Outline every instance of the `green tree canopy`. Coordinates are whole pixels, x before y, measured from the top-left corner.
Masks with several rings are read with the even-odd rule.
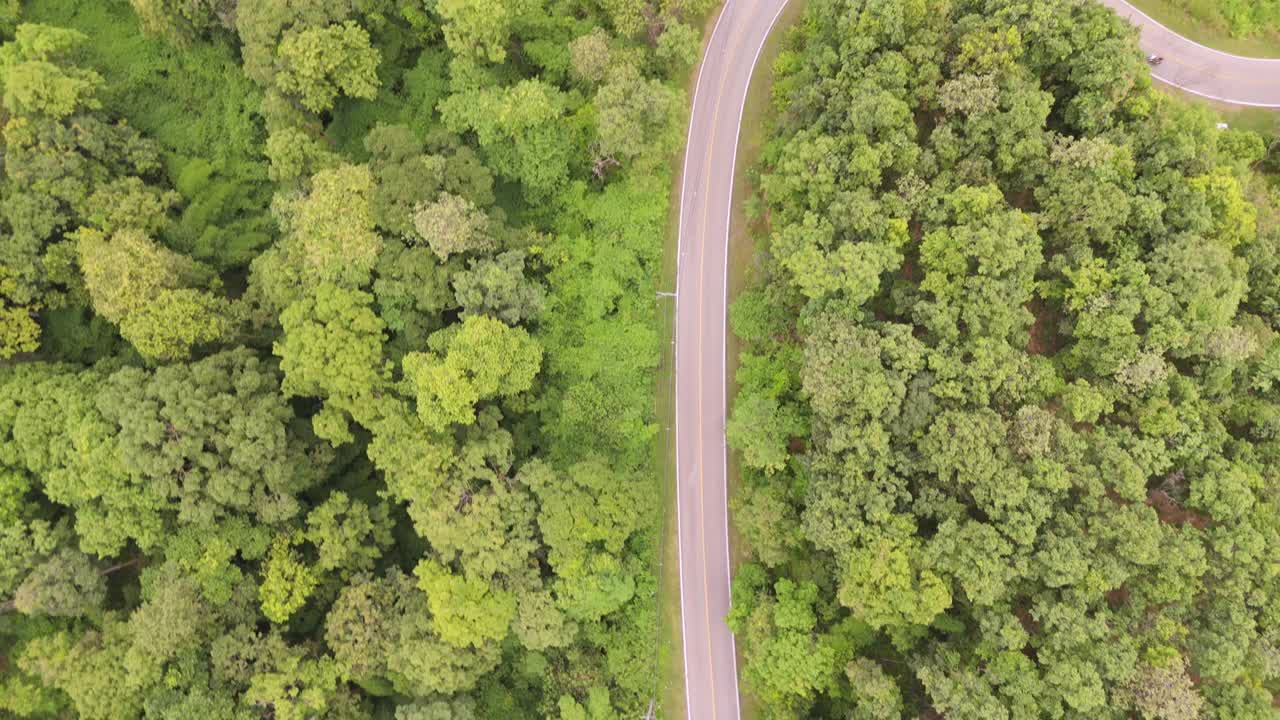
[[[467,424],[474,422],[476,403],[495,397],[511,397],[530,390],[541,365],[542,349],[522,328],[513,328],[486,316],[470,316],[453,332],[437,335],[437,346],[444,355],[414,353],[404,357],[405,374],[415,390],[419,416],[428,427],[439,430],[452,423]]]
[[[1098,3],[826,0],[809,5],[779,58],[773,94],[776,116],[758,168],[760,265],[730,316],[744,344],[728,437],[746,468],[734,518],[756,561],[737,572],[730,618],[744,656],[743,675],[769,717],[1128,718],[1269,717],[1280,684],[1267,656],[1275,641],[1274,574],[1252,559],[1277,548],[1273,432],[1274,280],[1275,185],[1258,171],[1256,142],[1215,129],[1213,115],[1151,89],[1132,29]]]
[[[306,109],[318,113],[328,110],[339,95],[367,99],[375,96],[378,86],[376,70],[379,59],[378,51],[370,45],[369,33],[354,22],[346,22],[319,28],[311,28],[286,36],[277,48],[276,86],[287,95],[295,96]]]

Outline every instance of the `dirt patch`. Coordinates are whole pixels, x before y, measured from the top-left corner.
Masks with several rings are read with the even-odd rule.
[[[1011,206],[1019,210],[1026,212],[1030,212],[1036,210],[1036,204],[1033,190],[1029,188],[1015,193],[1007,193],[1005,198],[1007,203]]]
[[[911,245],[904,254],[904,260],[900,270],[900,278],[911,283],[918,283],[922,278],[922,274],[919,269],[918,264],[919,249],[922,241],[923,231],[922,225],[918,222],[910,222],[909,227],[910,236],[912,240]]]
[[[1155,510],[1160,521],[1167,524],[1172,524],[1179,527],[1189,524],[1198,529],[1204,530],[1209,524],[1212,519],[1205,514],[1183,508],[1169,495],[1165,491],[1157,489],[1150,491],[1146,504]]]
[[[1025,631],[1030,635],[1035,636],[1040,634],[1041,630],[1041,625],[1031,614],[1029,609],[1024,607],[1014,608],[1014,613]]]
[[[1108,592],[1104,596],[1110,608],[1114,610],[1129,604],[1130,600],[1130,593],[1128,589],[1122,587]]]
[[[1034,320],[1029,330],[1029,337],[1026,349],[1027,353],[1033,355],[1053,356],[1062,349],[1065,344],[1065,338],[1059,331],[1061,316],[1057,309],[1038,298],[1032,300],[1024,306],[1033,316]]]
[[[1108,487],[1105,491],[1105,496],[1114,503],[1121,506],[1128,506],[1132,504],[1131,501],[1121,496],[1114,488]]]

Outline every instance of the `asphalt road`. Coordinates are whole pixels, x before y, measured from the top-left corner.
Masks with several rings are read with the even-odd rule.
[[[707,45],[694,94],[682,185],[676,308],[676,461],[678,477],[678,521],[683,648],[687,720],[738,720],[740,711],[734,639],[725,623],[730,597],[730,561],[728,533],[725,426],[726,404],[726,293],[729,228],[738,134],[750,79],[766,38],[787,0],[727,0]]]
[[[1237,105],[1273,108],[1280,108],[1280,59],[1252,58],[1229,54],[1200,45],[1175,33],[1152,19],[1124,0],[1099,0],[1104,4],[1139,27],[1141,31],[1140,44],[1145,52],[1162,56],[1165,61],[1151,69],[1155,79],[1202,97]]]
[[[735,643],[725,623],[730,597],[730,573],[725,432],[726,402],[727,266],[730,219],[739,130],[749,83],[764,43],[788,0],[727,0],[707,45],[695,88],[681,191],[676,316],[676,437],[680,579],[687,720],[740,720]],[[1280,107],[1280,61],[1232,56],[1197,45],[1165,29],[1122,0],[1100,0],[1142,28],[1142,48],[1165,57],[1154,77],[1198,95],[1241,105]]]

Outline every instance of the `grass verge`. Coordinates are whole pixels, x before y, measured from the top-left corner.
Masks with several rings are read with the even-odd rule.
[[[1213,111],[1221,121],[1234,128],[1247,129],[1256,132],[1270,143],[1280,138],[1280,110],[1246,107],[1210,100],[1157,81],[1153,83],[1154,87],[1166,93],[1206,107]]]
[[[1234,54],[1255,57],[1280,57],[1280,28],[1251,37],[1235,37],[1221,18],[1214,4],[1217,0],[1191,0],[1188,6],[1169,0],[1128,0],[1137,8],[1168,28],[1200,44]]]
[[[1210,103],[1223,121],[1234,127],[1251,130],[1258,133],[1270,142],[1280,138],[1280,110],[1274,110],[1259,108],[1242,108],[1216,103]]]

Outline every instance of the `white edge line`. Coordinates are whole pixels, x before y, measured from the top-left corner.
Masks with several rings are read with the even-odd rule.
[[[783,0],[761,38],[748,72],[746,86],[738,112],[730,172],[730,185],[729,202],[726,211],[725,233],[724,274],[725,311],[722,316],[721,351],[722,370],[721,377],[724,384],[723,417],[726,428],[728,419],[727,406],[728,390],[727,363],[727,319],[729,308],[729,287],[728,280],[729,250],[734,192],[736,181],[736,167],[745,107],[751,88],[751,83],[762,53],[776,24],[788,5],[788,0]],[[732,600],[732,586],[731,569],[732,559],[729,534],[727,439],[722,437],[722,450],[724,457],[724,476],[725,515],[724,519],[726,562],[726,579],[729,589],[730,608]],[[740,693],[736,663],[736,636],[730,632],[734,686],[735,718],[740,718]]]
[[[672,355],[674,407],[673,427],[675,432],[675,491],[677,502],[677,549],[679,569],[680,603],[681,616],[683,681],[686,703],[686,720],[693,720],[690,702],[688,656],[687,652],[688,636],[686,622],[682,536],[683,535],[681,501],[679,409],[680,399],[678,377],[679,359],[678,324],[681,280],[683,276],[680,265],[685,243],[683,235],[690,153],[698,100],[704,72],[708,64],[710,53],[725,17],[729,15],[733,0],[727,0],[723,6],[705,46],[691,98],[684,162],[682,168],[680,203],[678,218],[677,238],[676,295],[674,305],[672,328],[673,351]]]
[[[1183,91],[1203,98],[1234,105],[1270,109],[1280,109],[1280,103],[1257,103],[1225,98],[1209,94],[1180,84],[1158,75],[1153,72],[1150,76],[1155,80]]]
[[[1123,5],[1133,12],[1143,17],[1148,22],[1185,42],[1209,52],[1237,60],[1268,63],[1280,63],[1280,58],[1259,57],[1239,55],[1234,54],[1203,45],[1164,25],[1125,0],[1111,0]]]

